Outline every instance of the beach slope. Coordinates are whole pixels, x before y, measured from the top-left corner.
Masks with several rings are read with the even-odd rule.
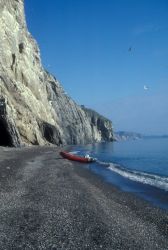
[[[149,204],[135,197],[131,194],[125,193],[106,183],[102,179],[80,165],[61,158],[59,154],[60,149],[55,147],[32,147],[18,149],[0,148],[0,245],[0,249],[104,249],[168,249],[168,214],[166,211],[153,207]]]

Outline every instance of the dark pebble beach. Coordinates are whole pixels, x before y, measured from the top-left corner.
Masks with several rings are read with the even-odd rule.
[[[98,176],[86,169],[81,164],[63,159],[59,154],[61,149],[56,147],[35,147],[14,149],[0,147],[0,249],[63,249],[89,249],[134,249],[168,249],[168,212],[154,206],[130,193],[126,193],[107,183]]]

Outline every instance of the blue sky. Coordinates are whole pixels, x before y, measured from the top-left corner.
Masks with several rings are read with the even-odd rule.
[[[168,45],[168,0],[96,0],[50,0],[46,1],[36,0],[25,0],[26,20],[27,18],[28,28],[38,42],[41,51],[42,61],[46,69],[56,76],[70,96],[79,104],[83,104],[98,111],[112,120],[115,130],[125,130],[139,132],[147,134],[168,134]],[[148,86],[149,90],[144,90],[144,85]]]

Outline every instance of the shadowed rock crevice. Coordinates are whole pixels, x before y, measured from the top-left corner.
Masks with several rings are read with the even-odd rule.
[[[13,143],[12,137],[9,132],[7,128],[7,126],[8,128],[7,123],[4,119],[0,118],[0,146],[6,146],[10,147],[14,146]]]
[[[0,146],[6,146],[10,147],[14,146],[16,147],[20,145],[21,145],[20,135],[19,134],[16,126],[15,123],[11,117],[10,113],[7,112],[7,102],[5,98],[1,96],[0,99]]]
[[[16,56],[13,52],[12,57],[12,63],[11,68],[13,71],[13,68],[15,64],[16,58]]]
[[[19,52],[22,53],[24,49],[24,45],[25,44],[21,43],[19,45]]]
[[[58,145],[61,145],[62,143],[61,137],[59,132],[56,128],[56,127],[46,122],[41,122],[40,127],[41,132],[43,137],[50,143]]]

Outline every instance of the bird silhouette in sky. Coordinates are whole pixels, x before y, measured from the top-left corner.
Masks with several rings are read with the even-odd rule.
[[[150,89],[149,88],[149,87],[145,85],[144,84],[144,89],[145,91]]]
[[[130,53],[132,50],[132,46],[130,46],[128,50]]]

